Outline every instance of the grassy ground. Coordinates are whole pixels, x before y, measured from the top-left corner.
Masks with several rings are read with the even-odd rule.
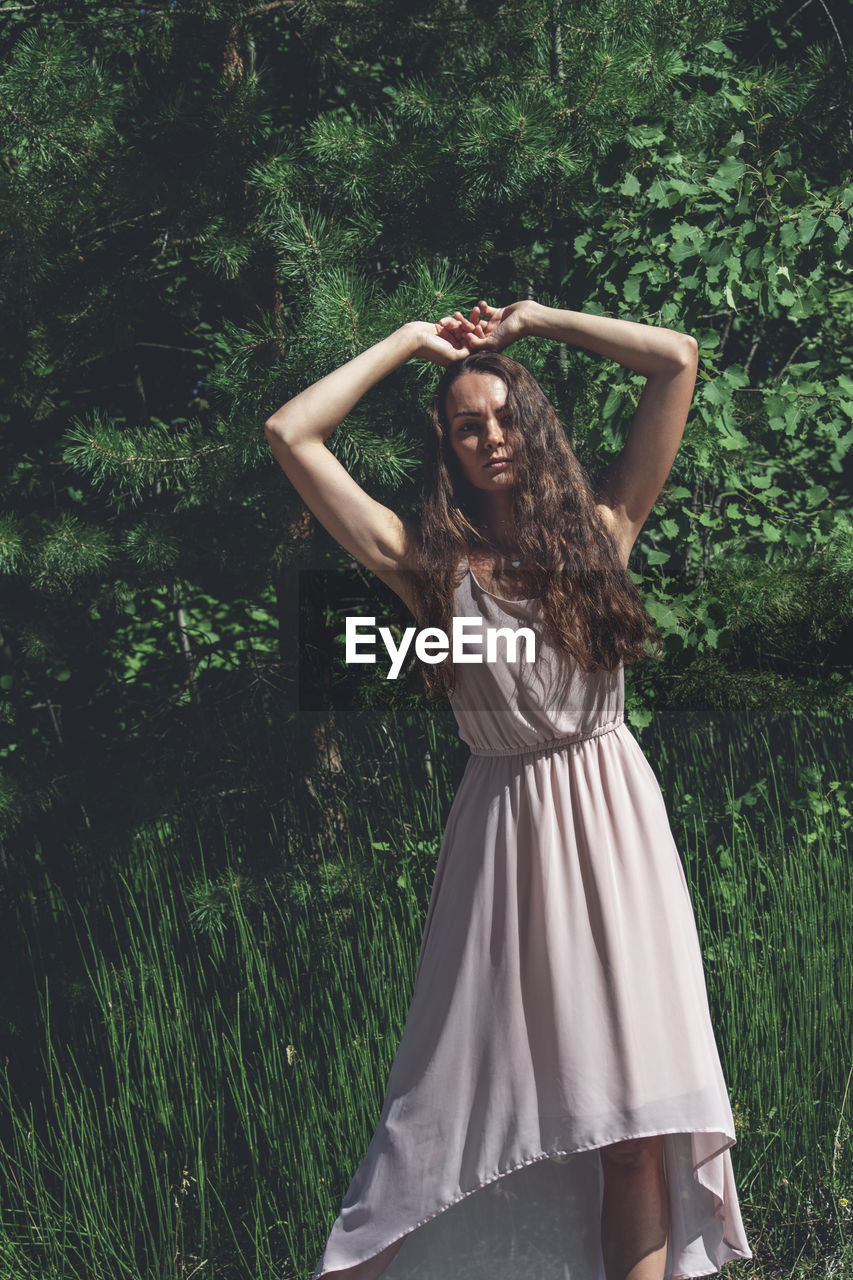
[[[393,722],[348,748],[347,774],[336,795],[337,836],[320,843],[294,803],[271,817],[267,850],[232,826],[215,852],[190,824],[140,833],[107,895],[67,897],[43,883],[20,903],[19,927],[29,953],[42,1032],[35,1064],[7,1061],[0,1098],[0,1276],[4,1280],[267,1280],[310,1276],[380,1111],[384,1084],[405,1021],[421,930],[444,820],[464,758],[426,714],[409,747]],[[850,727],[826,721],[746,724],[693,729],[662,723],[640,739],[662,786],[696,910],[713,1019],[739,1135],[733,1156],[743,1216],[756,1261],[726,1267],[729,1276],[772,1279],[850,1274],[853,1208],[851,1007],[853,1003],[853,922],[849,852],[853,792],[845,765]],[[428,746],[434,775],[427,781],[420,762]]]

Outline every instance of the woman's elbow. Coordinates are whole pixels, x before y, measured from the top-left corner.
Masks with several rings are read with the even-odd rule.
[[[281,411],[277,411],[267,419],[264,425],[265,434],[269,442],[285,443],[288,440],[290,424],[287,415]]]
[[[679,357],[685,367],[696,367],[698,364],[698,343],[695,337],[690,334],[680,334],[681,340]]]

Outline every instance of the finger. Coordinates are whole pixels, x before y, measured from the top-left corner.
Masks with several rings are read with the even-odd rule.
[[[460,331],[458,323],[452,320],[448,320],[441,328],[441,336],[449,340],[459,336]]]
[[[479,308],[475,305],[470,314],[469,319],[470,323],[476,327],[478,325],[480,318],[480,313]]]

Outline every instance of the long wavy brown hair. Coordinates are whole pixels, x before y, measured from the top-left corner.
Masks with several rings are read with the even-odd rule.
[[[457,378],[471,372],[495,374],[507,385],[505,432],[514,460],[513,508],[514,540],[526,569],[527,598],[540,600],[544,632],[588,673],[648,659],[648,642],[659,653],[662,641],[630,576],[622,566],[611,534],[596,510],[597,491],[570,445],[560,419],[535,377],[521,364],[500,353],[476,352],[446,369],[436,388],[427,429],[421,517],[416,547],[419,570],[412,577],[419,624],[452,633],[453,593],[460,580],[459,567],[468,550],[491,547],[478,522],[476,491],[466,478],[451,444],[445,405],[449,388]],[[428,701],[453,691],[456,672],[450,657],[438,664],[421,663],[421,672]]]

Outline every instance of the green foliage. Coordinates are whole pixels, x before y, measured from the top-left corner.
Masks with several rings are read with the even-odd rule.
[[[112,780],[127,813],[162,803],[175,757],[200,788],[226,789],[233,764],[222,742],[220,699],[265,685],[291,690],[286,722],[298,726],[297,569],[348,563],[302,507],[271,459],[261,425],[281,402],[410,318],[435,319],[483,294],[496,301],[523,296],[695,332],[702,362],[692,412],[672,475],[636,546],[632,569],[665,640],[665,663],[628,672],[628,705],[639,724],[670,706],[849,706],[847,542],[853,397],[849,349],[851,187],[839,182],[837,140],[846,108],[832,29],[807,28],[772,4],[612,4],[535,0],[497,9],[443,0],[424,14],[385,4],[286,6],[186,4],[120,13],[98,0],[80,18],[29,8],[0,13],[5,52],[0,70],[0,229],[7,267],[3,280],[4,513],[0,517],[0,661],[10,747],[0,746],[12,793],[31,797],[82,790],[62,816],[86,828],[105,758],[119,770],[113,735],[128,740],[126,772]],[[354,477],[399,511],[416,515],[421,428],[437,370],[413,361],[366,397],[328,443]],[[621,448],[643,380],[596,356],[531,340],[514,347],[556,402],[582,458],[594,474]],[[365,710],[408,693],[365,679],[344,681],[330,642],[326,688],[361,696]],[[348,603],[333,601],[308,623],[315,649],[340,631]],[[8,808],[4,839],[32,846],[34,807]],[[812,616],[794,616],[804,594]]]

